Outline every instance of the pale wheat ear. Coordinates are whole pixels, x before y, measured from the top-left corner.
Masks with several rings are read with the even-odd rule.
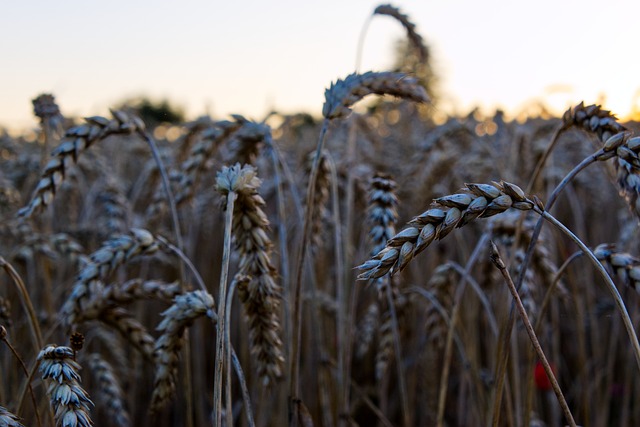
[[[40,371],[42,378],[47,384],[47,393],[50,398],[50,404],[53,409],[57,425],[68,427],[91,427],[93,424],[90,417],[90,408],[94,404],[80,384],[80,376],[78,372],[82,367],[74,360],[74,352],[71,348],[53,345],[47,345],[39,354],[37,359],[40,363]]]
[[[230,168],[225,167],[217,176],[217,189],[225,198],[231,193],[238,195],[234,205],[232,229],[235,241],[235,249],[240,258],[238,275],[249,277],[249,282],[238,287],[238,294],[244,306],[245,315],[249,324],[251,347],[251,351],[255,358],[258,375],[264,385],[271,385],[281,378],[284,360],[281,325],[280,324],[281,313],[280,304],[282,290],[276,280],[276,270],[271,261],[272,241],[269,235],[270,222],[263,210],[265,203],[258,191],[261,181],[257,176],[255,169],[247,164],[242,167],[238,164]]]
[[[13,414],[6,409],[0,405],[0,426],[7,427],[25,427],[20,422],[18,417]]]

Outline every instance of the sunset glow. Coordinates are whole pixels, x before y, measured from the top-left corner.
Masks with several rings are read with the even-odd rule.
[[[74,0],[62,2],[33,1],[4,4],[0,51],[3,62],[0,73],[0,125],[13,129],[34,126],[30,100],[42,92],[53,93],[65,115],[105,114],[108,108],[129,97],[141,95],[169,99],[185,108],[189,118],[208,113],[220,117],[234,112],[260,118],[273,107],[284,112],[305,111],[319,115],[325,89],[331,82],[354,71],[357,41],[363,24],[379,2],[369,0],[309,2],[279,1],[210,2],[191,0],[180,3],[161,1],[90,3]],[[409,14],[431,49],[442,83],[443,101],[439,108],[446,112],[465,112],[477,105],[489,112],[500,107],[513,116],[535,103],[543,103],[556,113],[583,100],[588,103],[600,102],[623,118],[630,113],[640,90],[640,67],[635,48],[640,31],[635,22],[640,5],[630,2],[567,1],[563,2],[540,1],[526,6],[516,2],[493,1],[477,2],[462,0],[445,2],[418,2],[404,1],[393,3]],[[403,29],[389,17],[378,16],[371,22],[364,45],[362,70],[386,70],[392,66],[394,43],[405,35]]]

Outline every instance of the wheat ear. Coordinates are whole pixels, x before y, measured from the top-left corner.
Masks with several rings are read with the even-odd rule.
[[[627,138],[624,145],[617,150],[617,157],[615,162],[615,166],[617,173],[617,181],[620,195],[624,198],[630,208],[636,217],[640,218],[640,201],[639,197],[640,191],[640,137]]]
[[[329,212],[327,208],[327,203],[329,199],[331,182],[331,178],[328,153],[323,150],[319,163],[318,174],[316,180],[313,205],[315,208],[312,214],[311,246],[311,251],[315,253],[319,249],[321,248],[324,241],[323,230],[324,221],[329,216]],[[316,153],[313,150],[307,157],[307,161],[305,166],[309,173],[313,165]]]
[[[531,210],[534,206],[534,202],[526,197],[524,193],[517,185],[504,182],[489,184],[466,184],[466,188],[455,194],[442,197],[434,200],[435,207],[426,211],[412,220],[407,227],[387,242],[386,246],[371,259],[358,267],[364,271],[357,277],[362,280],[379,278],[390,272],[395,273],[405,268],[412,258],[423,250],[435,240],[441,240],[454,229],[463,226],[479,217],[483,218],[502,213],[513,207],[520,210]]]
[[[46,160],[51,145],[59,138],[62,133],[64,117],[62,115],[53,95],[49,94],[42,94],[32,100],[34,113],[40,120],[40,122],[44,136],[44,143],[42,144],[41,167]]]
[[[258,375],[266,386],[281,377],[284,359],[281,339],[280,310],[281,289],[275,280],[276,271],[271,262],[272,242],[268,234],[269,228],[269,220],[262,209],[265,203],[258,193],[258,189],[261,183],[253,167],[246,165],[241,168],[239,163],[232,167],[226,167],[218,174],[216,187],[219,192],[226,196],[232,192],[237,195],[233,215],[233,232],[235,240],[235,248],[240,257],[238,274],[252,277],[246,286],[239,286],[238,293],[245,307],[245,314],[249,322],[251,346],[251,352],[256,357]]]
[[[88,262],[81,270],[70,294],[62,309],[62,315],[65,326],[69,327],[81,320],[83,316],[96,317],[99,305],[95,298],[96,296],[101,297],[103,292],[103,286],[102,281],[118,267],[140,255],[147,255],[155,253],[159,247],[152,233],[142,229],[131,229],[130,233],[118,236],[105,242],[102,247],[91,255]]]
[[[88,427],[93,425],[89,414],[90,408],[93,404],[80,384],[80,376],[77,371],[82,367],[74,360],[74,352],[71,348],[53,345],[47,345],[39,354],[37,359],[40,363],[40,371],[43,379],[48,383],[47,390],[54,413],[57,426],[62,427]]]
[[[65,177],[66,170],[71,164],[76,162],[81,154],[93,144],[115,134],[131,134],[138,131],[144,131],[145,125],[139,118],[128,115],[121,111],[112,111],[114,119],[110,120],[99,116],[85,118],[85,124],[68,129],[60,144],[52,152],[52,158],[46,165],[32,197],[30,202],[17,212],[20,217],[28,218],[40,212],[53,201],[55,194]]]
[[[580,104],[573,108],[568,109],[564,114],[562,119],[564,128],[568,128],[574,126],[591,133],[595,133],[602,142],[607,141],[612,136],[620,132],[624,132],[626,128],[618,122],[616,116],[609,111],[602,109],[600,105],[591,105],[585,106],[582,101]]]
[[[25,427],[20,423],[19,418],[10,412],[4,407],[0,406],[0,427]]]
[[[215,319],[215,307],[213,297],[205,291],[199,290],[177,296],[174,300],[174,304],[161,314],[165,317],[156,329],[163,334],[156,341],[154,351],[156,366],[154,385],[150,410],[154,412],[162,408],[171,398],[175,392],[177,376],[177,368],[179,357],[179,353],[182,347],[184,330],[197,318],[205,315],[211,319]]]
[[[255,164],[258,155],[261,148],[264,144],[271,136],[271,128],[264,123],[252,121],[242,118],[242,125],[232,136],[229,141],[229,150],[231,151],[233,161],[242,164]]]
[[[615,245],[607,244],[601,244],[593,250],[595,257],[602,262],[605,262],[626,285],[631,287],[640,293],[640,259],[624,252],[615,251]]]
[[[546,161],[558,142],[561,134],[571,128],[574,127],[596,135],[603,143],[615,135],[623,132],[627,129],[618,122],[616,116],[609,111],[603,109],[598,105],[592,105],[586,106],[582,102],[574,108],[569,108],[564,114],[562,120],[562,125],[554,133],[550,143],[542,156],[538,162],[526,190],[527,192],[531,191],[544,167]]]
[[[201,132],[200,138],[191,150],[188,157],[182,164],[179,173],[178,191],[176,193],[176,203],[181,204],[192,198],[194,193],[194,189],[198,181],[200,173],[204,172],[206,163],[213,155],[221,144],[225,141],[245,123],[246,119],[241,116],[233,116],[236,121],[217,121],[214,126]]]
[[[124,404],[124,393],[111,365],[97,353],[92,353],[87,358],[87,364],[92,374],[97,381],[96,394],[96,399],[99,404],[105,407],[107,413],[114,424],[119,427],[127,427],[131,425],[129,414]]]
[[[305,201],[307,208],[305,213],[303,230],[297,258],[292,297],[292,348],[290,370],[290,418],[296,418],[299,414],[300,407],[299,390],[299,368],[301,345],[302,315],[302,300],[301,296],[302,276],[311,230],[315,187],[319,167],[319,163],[330,121],[337,118],[343,118],[349,115],[351,106],[365,96],[371,94],[387,94],[420,102],[427,102],[429,98],[424,88],[418,84],[417,80],[408,77],[402,73],[377,73],[370,72],[362,74],[355,73],[335,82],[325,92],[325,102],[323,106],[323,114],[325,118],[322,125],[316,148],[316,153],[309,179]]]
[[[367,72],[363,74],[352,73],[343,80],[338,80],[325,91],[325,102],[323,106],[323,116],[328,119],[345,118],[350,114],[352,105],[368,94],[390,95],[419,102],[428,102],[429,98],[425,90],[416,79],[403,73],[389,72]]]

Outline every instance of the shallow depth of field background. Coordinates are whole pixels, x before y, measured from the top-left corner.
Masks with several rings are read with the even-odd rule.
[[[86,339],[76,355],[84,387],[96,405],[90,412],[96,426],[213,426],[217,331],[206,318],[189,321],[189,344],[171,354],[158,328],[178,295],[198,288],[190,263],[219,308],[220,275],[228,266],[231,279],[254,260],[276,290],[267,297],[269,308],[248,308],[243,281],[231,300],[229,336],[247,381],[232,375],[227,425],[252,426],[246,412],[254,414],[256,426],[559,426],[568,424],[518,317],[507,337],[512,296],[489,257],[487,239],[495,241],[514,279],[519,273],[538,215],[495,205],[461,227],[453,209],[469,214],[471,196],[452,200],[446,196],[472,192],[474,203],[484,197],[531,208],[535,199],[547,203],[555,187],[586,157],[595,161],[572,179],[550,212],[598,255],[622,297],[636,330],[639,324],[640,249],[638,228],[640,183],[640,61],[637,56],[639,6],[632,2],[540,1],[534,5],[502,1],[395,2],[414,24],[429,49],[428,63],[419,65],[404,28],[391,16],[371,15],[378,2],[370,0],[308,2],[290,1],[170,1],[52,2],[37,0],[0,6],[0,327],[0,402],[0,406],[20,415],[25,425],[53,425],[45,381],[36,369],[38,352],[30,335],[37,325],[47,343],[70,346],[72,328]],[[519,292],[577,424],[586,427],[640,425],[640,368],[613,297],[572,238],[546,224]],[[327,87],[338,93],[349,74],[400,69],[419,78],[434,100],[421,104],[388,96],[368,96],[343,117],[321,117]],[[431,211],[438,237],[392,278],[372,283],[357,276],[379,249],[402,242],[412,255],[415,235],[391,239],[417,216],[434,207],[449,212]],[[248,164],[261,180],[252,200],[265,214],[247,214],[247,203],[225,217],[226,198],[216,178],[234,164]],[[93,282],[97,303],[70,325],[65,305],[101,261],[116,266],[96,268],[112,295]],[[164,248],[154,254],[121,251],[113,261],[100,249],[139,244],[142,235]],[[291,400],[293,335],[296,326],[301,327],[299,391]],[[175,373],[161,406],[150,412],[159,374]],[[263,353],[284,355],[280,375],[264,378]],[[224,248],[226,219],[246,233],[236,235],[229,255]],[[320,134],[323,145],[316,186],[309,185]],[[256,318],[278,331],[255,342]],[[167,187],[176,200],[176,215],[171,212],[159,162],[167,169]],[[27,381],[9,344],[35,374]],[[481,198],[466,182],[492,186]],[[159,361],[167,352],[180,359],[169,368]],[[300,289],[301,320],[294,319],[296,289]],[[245,383],[254,410],[250,412],[241,388]],[[28,300],[33,301],[34,318],[25,315]],[[502,180],[528,190],[524,197]],[[394,77],[387,85],[414,80]]]

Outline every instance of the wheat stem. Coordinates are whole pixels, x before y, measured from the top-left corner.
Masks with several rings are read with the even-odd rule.
[[[395,308],[395,302],[393,298],[390,282],[385,287],[387,301],[391,318],[395,351],[396,355],[396,363],[399,387],[400,391],[400,397],[402,408],[403,420],[405,427],[410,427],[412,424],[412,416],[409,407],[408,393],[403,366],[402,349],[400,341],[400,336],[398,320]]]
[[[225,357],[226,353],[225,348],[225,320],[226,298],[231,250],[231,241],[233,221],[234,204],[238,196],[235,191],[230,191],[227,195],[223,249],[223,253],[219,291],[219,296],[218,300],[220,305],[218,311],[219,312],[217,326],[216,351],[214,382],[214,397],[213,401],[214,419],[214,426],[221,427],[222,423],[222,399],[223,369],[225,362]]]
[[[577,244],[593,265],[601,276],[605,283],[607,289],[611,294],[618,310],[623,320],[624,325],[629,337],[633,352],[639,369],[640,369],[640,344],[632,321],[622,298],[611,278],[602,264],[598,260],[591,250],[576,236],[564,225],[546,211],[541,211],[536,206],[535,210],[546,220],[555,226]]]
[[[10,350],[16,359],[19,363],[26,377],[29,378],[29,373],[26,366],[24,362],[18,353],[9,340],[7,336],[7,332],[5,326],[0,326],[0,338]],[[37,421],[38,426],[42,426],[40,416],[36,402],[34,393],[32,388],[30,382],[27,382],[28,387]]]
[[[466,289],[466,285],[471,272],[479,257],[483,250],[485,245],[489,238],[489,234],[484,233],[480,238],[468,260],[460,280],[456,287],[452,312],[448,329],[443,358],[444,361],[440,379],[440,389],[438,401],[437,422],[438,427],[444,427],[444,415],[449,374],[451,363],[456,323],[458,322],[462,305],[462,298]]]
[[[543,366],[565,415],[566,419],[572,427],[577,427],[576,423],[574,419],[549,363],[542,349],[520,298],[517,290],[503,261],[495,244],[491,241],[490,246],[490,259],[499,270],[508,286],[525,327],[534,348]]]
[[[313,205],[315,190],[315,184],[317,177],[319,164],[326,134],[328,130],[329,123],[329,119],[324,119],[321,130],[311,171],[308,185],[305,205],[307,208],[305,212],[303,226],[303,232],[297,258],[293,287],[292,304],[293,308],[292,343],[292,349],[290,369],[290,384],[289,397],[290,401],[289,420],[293,427],[297,424],[299,407],[297,402],[299,391],[299,371],[301,344],[302,320],[302,300],[301,296],[302,278],[303,269],[306,256],[312,223]]]
[[[2,267],[12,280],[18,291],[23,306],[27,314],[34,347],[38,350],[43,347],[43,341],[42,334],[32,302],[25,284],[20,276],[11,264],[6,261],[1,255],[0,257],[0,267]]]

